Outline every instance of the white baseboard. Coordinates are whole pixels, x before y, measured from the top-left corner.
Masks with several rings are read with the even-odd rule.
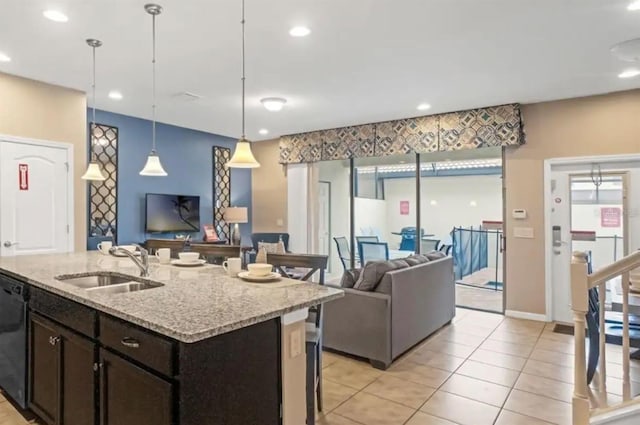
[[[547,322],[546,315],[512,310],[505,310],[505,316],[515,318],[529,320]]]

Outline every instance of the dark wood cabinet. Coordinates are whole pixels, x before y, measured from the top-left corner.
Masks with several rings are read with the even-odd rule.
[[[29,406],[50,425],[95,425],[95,380],[96,374],[94,369],[96,352],[96,344],[84,337],[77,335],[54,323],[32,312],[30,319],[31,338],[30,343],[30,362],[31,363]]]
[[[60,354],[60,337],[54,324],[32,313],[29,321],[30,329],[30,345],[29,349],[30,365],[30,386],[28,402],[31,409],[50,425],[59,425],[61,420],[60,413],[60,380],[61,369]]]
[[[104,349],[100,349],[100,425],[173,425],[173,388],[172,384]]]
[[[38,288],[30,302],[29,382],[29,407],[49,425],[281,425],[281,382],[280,321],[276,318],[193,343],[183,343],[108,315]]]

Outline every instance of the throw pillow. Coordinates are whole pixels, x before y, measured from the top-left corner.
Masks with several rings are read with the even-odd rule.
[[[362,270],[359,277],[353,288],[363,291],[374,291],[385,274],[389,271],[397,269],[397,265],[390,261],[369,261]]]
[[[417,254],[418,255],[412,255],[402,260],[406,261],[410,266],[413,266],[425,263],[429,261],[429,259],[425,256]]]
[[[438,251],[431,251],[425,254],[425,256],[431,261],[440,259],[446,257],[446,255],[444,252]]]
[[[266,250],[267,254],[277,254],[278,252],[279,243],[276,243],[258,242],[258,251],[262,251],[262,247]]]
[[[391,261],[396,267],[396,269],[406,268],[409,267],[409,263],[404,259],[396,259]]]
[[[350,270],[345,270],[345,271],[342,277],[341,284],[340,286],[344,288],[353,288],[360,275],[361,271],[360,269],[352,269]]]

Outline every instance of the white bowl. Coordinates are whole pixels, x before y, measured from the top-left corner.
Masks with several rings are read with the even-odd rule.
[[[200,254],[196,252],[182,252],[178,254],[180,260],[184,262],[195,262],[200,258]]]
[[[248,264],[247,267],[250,275],[258,277],[265,276],[269,275],[272,272],[273,266],[269,264],[263,263],[254,263],[252,264]]]

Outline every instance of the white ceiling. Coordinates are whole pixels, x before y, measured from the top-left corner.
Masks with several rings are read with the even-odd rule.
[[[627,0],[247,0],[247,133],[254,141],[284,134],[426,114],[415,110],[419,102],[431,103],[433,113],[513,102],[527,103],[616,91],[640,87],[640,77],[622,81],[616,75],[630,65],[614,58],[608,50],[615,43],[640,36],[640,11],[626,11]],[[0,63],[0,71],[83,90],[90,89],[91,52],[84,40],[90,37],[101,39],[105,45],[98,50],[98,108],[145,118],[150,118],[150,59],[151,55],[150,18],[143,9],[144,0],[2,0],[0,19],[0,50],[14,59],[10,63]],[[240,134],[240,0],[158,0],[165,10],[158,18],[158,121],[235,137]],[[290,100],[283,111],[276,113],[265,111],[258,99],[278,95]],[[41,13],[45,8],[59,8],[70,17],[65,25],[46,20]],[[305,38],[291,38],[288,29],[299,24],[310,26],[312,34]],[[125,98],[117,103],[106,96],[110,89],[121,90]],[[175,96],[186,91],[204,96],[192,102]],[[269,136],[258,136],[259,128],[270,129]]]

